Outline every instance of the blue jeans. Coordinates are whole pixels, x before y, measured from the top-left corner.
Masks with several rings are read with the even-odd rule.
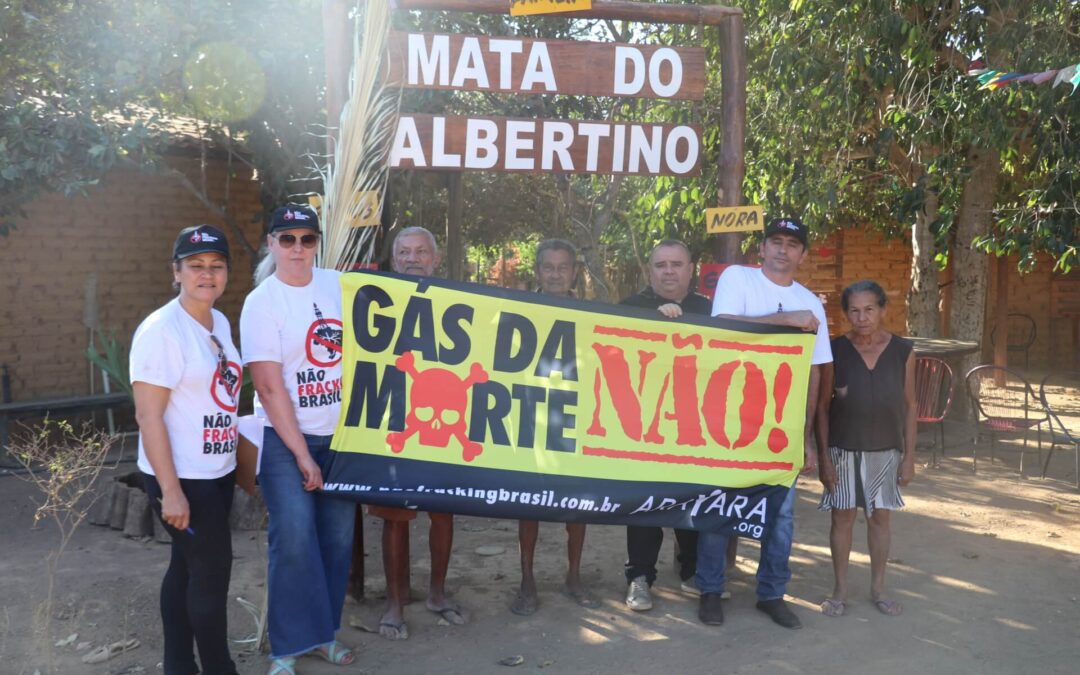
[[[757,575],[757,596],[759,600],[768,600],[785,597],[787,583],[791,577],[789,562],[793,536],[795,489],[793,482],[762,542]],[[702,593],[722,593],[726,583],[726,552],[730,531],[720,532],[701,532],[699,538],[695,580]]]
[[[269,514],[268,627],[272,658],[295,656],[332,642],[340,624],[350,565],[355,513],[355,503],[303,490],[302,475],[291,452],[272,428],[266,427],[264,434],[259,481]],[[305,436],[312,457],[324,472],[329,462],[331,436]]]

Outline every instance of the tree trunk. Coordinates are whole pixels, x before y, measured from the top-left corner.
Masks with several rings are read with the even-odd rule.
[[[973,147],[968,150],[967,163],[971,171],[964,185],[957,222],[954,286],[950,320],[951,335],[956,339],[982,342],[984,332],[989,256],[973,247],[974,240],[987,234],[990,230],[996,185],[1000,167],[998,156],[991,150]],[[982,358],[978,353],[964,358],[959,375],[963,375]]]
[[[907,330],[910,335],[922,337],[939,337],[939,324],[938,307],[939,298],[935,240],[929,226],[936,220],[938,212],[938,196],[936,190],[926,189],[923,206],[916,215],[916,219],[912,229],[912,251],[911,286],[907,295]]]

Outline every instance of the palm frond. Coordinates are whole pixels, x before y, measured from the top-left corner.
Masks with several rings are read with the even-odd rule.
[[[350,95],[342,110],[333,163],[322,172],[324,187],[322,218],[324,229],[320,254],[320,265],[327,268],[347,269],[357,262],[370,262],[372,255],[371,241],[377,227],[352,227],[364,206],[358,197],[365,192],[375,192],[381,210],[388,176],[390,143],[400,105],[400,89],[385,86],[387,44],[391,23],[390,0],[370,0],[359,3],[356,14],[356,29],[354,35],[354,60],[350,80]]]

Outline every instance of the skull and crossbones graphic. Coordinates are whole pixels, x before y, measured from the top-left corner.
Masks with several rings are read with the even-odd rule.
[[[488,382],[488,372],[478,363],[472,363],[469,375],[463,379],[449,370],[435,367],[420,371],[416,369],[414,354],[410,351],[400,355],[395,362],[397,368],[411,377],[412,381],[409,392],[410,410],[406,418],[404,431],[387,434],[386,441],[394,453],[402,453],[406,441],[417,433],[422,446],[447,448],[452,438],[456,438],[462,447],[462,458],[469,463],[482,453],[483,447],[480,443],[470,441],[466,434],[466,410],[468,406],[470,388],[475,384]]]

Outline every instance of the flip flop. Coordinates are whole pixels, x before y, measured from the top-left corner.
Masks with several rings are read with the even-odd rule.
[[[353,650],[347,647],[335,639],[332,643],[323,647],[318,647],[308,653],[319,657],[335,665],[351,665],[355,660],[355,654]]]
[[[565,586],[562,591],[563,595],[575,602],[579,606],[584,608],[593,609],[600,607],[601,603],[598,599],[586,590],[575,591]]]
[[[433,612],[452,625],[463,625],[467,622],[459,608],[453,607],[448,607],[440,609],[433,609],[429,607],[429,611]]]
[[[520,616],[529,616],[533,614],[537,611],[539,605],[537,596],[527,597],[519,590],[509,609],[514,614]]]
[[[140,642],[136,639],[132,638],[127,640],[117,641],[110,644],[99,647],[83,656],[81,660],[86,664],[95,664],[102,663],[125,652],[130,651],[140,646]]]
[[[405,640],[409,637],[407,625],[405,621],[398,623],[384,621],[380,622],[378,632],[380,636],[386,639],[394,641],[401,640]]]
[[[295,667],[296,659],[293,657],[282,657],[271,660],[270,668],[266,675],[296,675]]]
[[[844,601],[831,598],[826,598],[820,605],[822,614],[831,617],[839,617],[844,615],[846,611],[846,604]]]
[[[897,601],[886,598],[873,599],[876,608],[883,614],[890,616],[899,616],[902,612],[902,605]]]

